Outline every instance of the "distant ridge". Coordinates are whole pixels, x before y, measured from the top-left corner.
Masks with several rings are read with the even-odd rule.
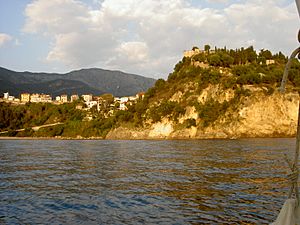
[[[0,68],[0,95],[4,92],[8,92],[12,95],[17,96],[24,92],[35,93],[45,93],[53,95],[53,96],[63,94],[79,94],[90,93],[96,95],[100,95],[106,93],[110,93],[116,96],[124,96],[133,95],[139,92],[143,92],[153,86],[156,80],[151,78],[147,78],[139,75],[125,73],[120,71],[113,71],[96,68],[75,70],[64,74],[54,73],[45,73],[17,72],[1,67]]]

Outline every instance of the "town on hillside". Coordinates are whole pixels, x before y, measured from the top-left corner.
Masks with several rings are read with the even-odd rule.
[[[97,111],[101,111],[101,106],[109,104],[109,107],[116,108],[119,110],[128,110],[127,105],[131,105],[141,98],[144,98],[145,93],[143,92],[138,93],[134,96],[115,97],[111,94],[107,94],[100,96],[94,96],[91,94],[84,94],[80,96],[78,94],[74,94],[69,97],[69,96],[65,94],[58,96],[56,96],[54,100],[51,95],[47,94],[43,94],[35,93],[32,94],[28,93],[22,93],[19,98],[16,97],[9,94],[9,92],[4,92],[2,98],[0,98],[0,102],[7,102],[15,104],[38,103],[46,103],[57,104],[72,103],[79,100],[81,98],[85,105],[79,104],[76,107],[76,109],[85,110],[89,110],[96,106]]]

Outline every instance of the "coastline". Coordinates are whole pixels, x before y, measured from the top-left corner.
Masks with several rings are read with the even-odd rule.
[[[2,136],[0,137],[0,141],[3,140],[103,140],[105,139],[101,137],[97,137],[81,138],[64,137],[15,137]]]
[[[105,140],[126,141],[124,140],[131,141],[129,140],[137,141],[141,140],[146,141],[173,141],[171,140],[178,141],[184,141],[188,140],[192,141],[201,140],[232,140],[253,139],[273,139],[280,138],[284,139],[289,138],[296,138],[296,136],[271,136],[251,137],[245,137],[225,138],[218,138],[214,137],[208,138],[173,138],[139,138],[141,139],[133,138],[124,138],[116,139],[112,138],[92,137],[85,138],[83,137],[79,138],[79,137],[74,138],[72,137],[16,137],[0,136],[0,141],[3,140],[88,140]]]

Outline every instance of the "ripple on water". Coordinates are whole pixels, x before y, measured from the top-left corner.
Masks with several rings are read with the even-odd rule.
[[[283,153],[292,154],[294,147],[294,139],[246,139],[240,140],[166,141],[64,141],[48,140],[42,141],[26,140],[22,141],[0,140],[0,224],[163,224],[267,224],[274,220],[285,199],[288,188],[284,178],[287,168],[283,160]]]

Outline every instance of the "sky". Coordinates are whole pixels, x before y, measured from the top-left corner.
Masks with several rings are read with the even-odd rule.
[[[219,47],[236,48],[252,46],[258,51],[262,49],[268,49],[275,53],[280,51],[287,55],[298,46],[297,37],[299,26],[299,18],[295,2],[290,0],[148,0],[0,0],[0,66],[17,71],[48,72],[56,72],[63,73],[82,68],[99,68],[122,71],[154,78],[166,78],[172,71],[176,63],[182,59],[184,50],[190,49],[194,46],[201,48],[206,44]]]

